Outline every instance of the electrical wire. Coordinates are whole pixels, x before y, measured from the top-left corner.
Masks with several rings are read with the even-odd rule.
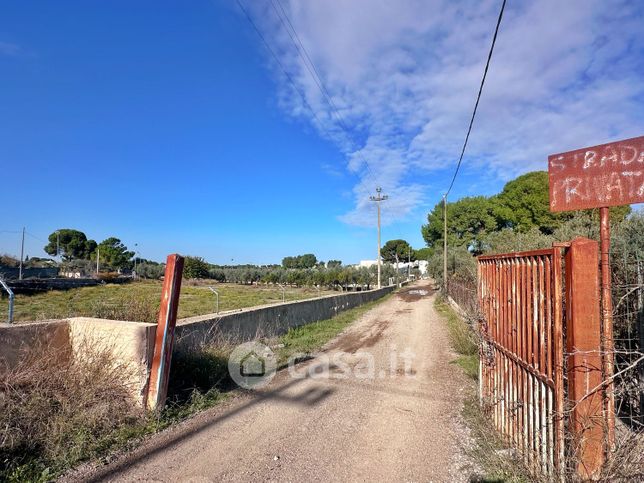
[[[236,0],[238,5],[253,28],[262,41],[266,48],[273,57],[281,69],[283,73],[293,88],[300,96],[304,104],[311,113],[319,126],[330,139],[334,139],[329,131],[324,126],[324,125],[316,114],[312,107],[308,102],[305,95],[302,91],[296,84],[292,77],[288,72],[276,53],[271,47],[264,35],[263,35],[242,3],[241,0]]]
[[[44,240],[37,236],[27,231],[25,231],[26,234],[39,241],[45,243],[49,243],[49,242]]]
[[[310,56],[280,0],[271,0],[271,4],[276,14],[290,38],[304,64],[330,108],[338,123],[349,140],[354,144],[358,144],[353,141],[348,128],[341,114],[329,92],[325,86],[320,74]],[[358,152],[358,156],[365,166],[369,177],[375,183],[375,177],[372,171],[369,163],[363,155]],[[276,7],[276,1],[280,8],[281,14]]]
[[[448,189],[445,194],[445,198],[449,194],[453,186],[459,171],[467,145],[474,121],[484,85],[490,64],[499,29],[502,19],[506,2],[506,0],[503,0],[501,8],[498,17],[495,30],[484,71],[477,97],[463,146],[455,171]]]
[[[267,39],[262,33],[241,1],[237,0],[238,5],[253,28],[277,63],[294,90],[298,93],[304,104],[311,113],[322,131],[331,139],[335,138],[325,127],[306,98],[305,94],[296,84],[294,80],[287,70],[275,51],[270,45]],[[337,108],[328,94],[320,78],[315,76],[305,61],[305,65],[314,79],[324,98],[329,104],[333,113],[334,113],[338,123],[350,142],[354,144],[347,127]],[[284,21],[277,10],[274,4],[272,4],[278,17],[287,31],[297,50],[299,55],[302,56],[301,52],[289,30],[285,26]],[[357,154],[364,164],[368,174],[373,180],[375,178],[369,164],[359,151]],[[316,73],[317,71],[313,63],[310,63]],[[298,38],[297,34],[294,29],[293,32]],[[310,62],[310,56],[306,54]],[[288,20],[291,25],[293,24]]]

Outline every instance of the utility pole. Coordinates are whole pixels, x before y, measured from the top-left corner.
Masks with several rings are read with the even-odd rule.
[[[443,288],[447,295],[447,207],[446,202],[447,194],[444,194],[443,197],[444,225],[444,232],[443,267],[443,279],[444,286]]]
[[[100,255],[100,247],[101,246],[97,247],[97,257],[96,268],[96,272],[97,276],[99,275],[99,271]]]
[[[57,239],[57,248],[56,255],[59,259],[60,262],[60,241],[59,230],[56,231]]]
[[[411,253],[411,248],[409,245],[408,250],[408,280],[410,280],[411,270],[411,257],[410,259]]]
[[[396,261],[396,285],[398,288],[399,284],[399,259],[397,251],[396,251],[395,255]]]
[[[137,253],[138,243],[135,243],[134,263],[133,278],[137,277],[136,276],[137,257]]]
[[[24,226],[22,232],[21,251],[19,269],[19,280],[23,280],[23,268],[24,248],[25,230]]]
[[[387,200],[389,196],[381,194],[382,190],[380,186],[376,188],[377,196],[370,196],[370,200],[376,202],[377,208],[377,217],[378,231],[377,240],[378,246],[377,257],[378,255],[377,264],[377,285],[380,290],[381,286],[381,219],[380,202]]]

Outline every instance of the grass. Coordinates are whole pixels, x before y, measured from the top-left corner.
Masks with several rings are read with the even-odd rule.
[[[126,365],[116,362],[110,351],[87,347],[83,349],[84,358],[71,358],[70,354],[46,347],[24,357],[15,368],[0,370],[0,481],[40,481],[47,480],[56,473],[99,451],[105,439],[120,428],[137,424],[142,418],[142,411],[135,408],[130,390],[126,382],[130,370]]]
[[[141,438],[160,431],[199,412],[217,405],[234,393],[234,387],[227,370],[227,362],[231,347],[205,346],[196,351],[174,353],[172,361],[167,404],[158,414],[136,409],[126,384],[127,368],[117,364],[109,353],[87,348],[88,357],[81,361],[73,361],[50,350],[43,350],[41,357],[24,359],[15,369],[0,372],[0,481],[18,482],[27,481],[43,482],[51,480],[84,461],[101,459],[111,452],[136,447]],[[280,346],[278,357],[282,365],[295,353],[314,353],[363,314],[390,296],[386,296],[378,300],[343,312],[332,318],[293,329],[269,343]]]
[[[478,380],[479,359],[478,345],[475,334],[469,326],[452,308],[442,297],[436,297],[434,306],[437,312],[445,319],[449,334],[451,345],[458,355],[455,363],[461,367],[468,376],[475,380]]]
[[[156,322],[162,287],[161,281],[139,281],[128,284],[111,284],[73,289],[66,291],[52,291],[31,295],[16,295],[14,309],[14,320],[19,322],[82,316],[98,317],[147,322]],[[222,284],[214,284],[219,292],[219,311],[225,311],[279,302],[283,299],[280,288],[269,286]],[[178,318],[183,318],[215,312],[215,296],[207,286],[191,285],[184,284],[181,289]],[[288,288],[285,295],[285,301],[301,300],[318,296],[318,291],[314,288]],[[0,299],[0,318],[6,314],[8,302],[7,297]],[[331,294],[336,292],[322,290],[319,295]]]
[[[469,450],[471,456],[483,470],[484,475],[480,475],[473,481],[490,482],[515,482],[520,483],[533,481],[533,479],[517,458],[508,453],[508,449],[493,427],[488,417],[481,411],[476,392],[472,386],[470,395],[465,398],[462,414],[475,443]],[[478,380],[479,362],[478,342],[475,334],[468,323],[460,316],[444,298],[436,297],[434,305],[435,309],[444,319],[447,326],[452,347],[458,355],[454,362],[474,381]]]
[[[283,364],[293,355],[298,353],[313,354],[335,337],[347,327],[365,313],[390,298],[391,293],[379,299],[340,313],[333,318],[308,324],[298,327],[290,329],[286,334],[279,338],[279,344],[284,346],[280,348],[278,355],[278,361]]]

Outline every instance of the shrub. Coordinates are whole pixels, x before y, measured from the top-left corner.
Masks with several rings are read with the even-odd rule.
[[[143,411],[135,409],[130,388],[126,382],[130,368],[115,361],[110,352],[92,347],[83,347],[82,351],[87,357],[73,360],[69,355],[53,348],[43,348],[26,356],[12,369],[0,369],[0,480],[48,480],[50,474],[55,474],[101,451],[114,431],[143,417]]]

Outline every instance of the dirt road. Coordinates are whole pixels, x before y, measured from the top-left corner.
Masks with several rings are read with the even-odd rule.
[[[459,368],[450,362],[455,356],[451,353],[445,327],[433,307],[433,294],[428,282],[418,282],[367,313],[327,346],[321,356],[296,367],[297,378],[282,370],[265,389],[249,393],[204,413],[186,423],[153,438],[137,451],[82,478],[97,481],[462,481],[470,479],[471,467],[461,448],[468,435],[458,420],[466,381]]]

